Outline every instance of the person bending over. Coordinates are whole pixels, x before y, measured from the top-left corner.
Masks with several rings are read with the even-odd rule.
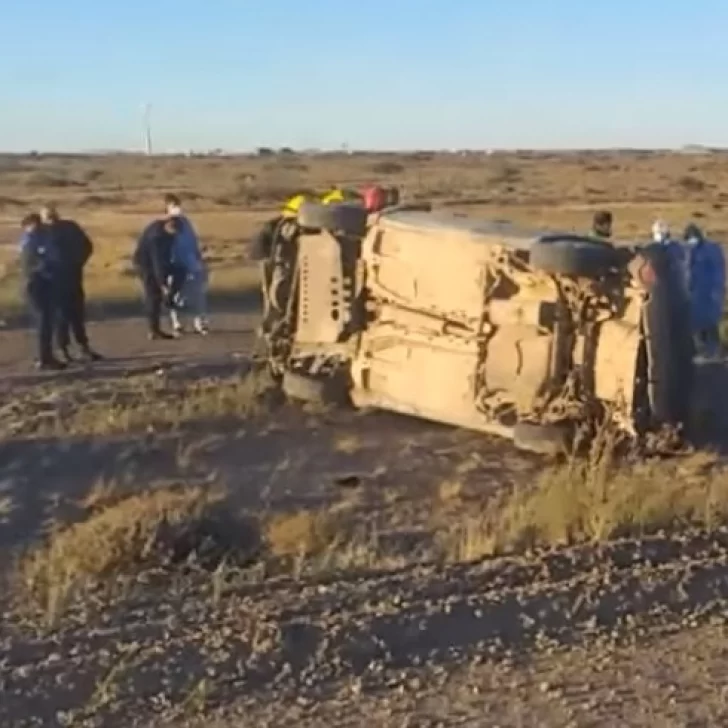
[[[176,294],[174,280],[170,281],[172,274],[172,248],[176,235],[179,231],[179,221],[174,216],[153,221],[142,233],[138,241],[133,257],[133,263],[142,284],[150,340],[168,339],[175,338],[161,329],[161,317],[163,306],[173,308]]]

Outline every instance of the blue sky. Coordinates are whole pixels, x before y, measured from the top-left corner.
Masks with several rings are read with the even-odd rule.
[[[151,101],[155,146],[161,151],[214,148],[245,149],[263,146],[383,148],[676,146],[687,142],[728,146],[728,2],[722,0],[371,0],[357,4],[328,0],[63,0],[0,0],[4,33],[0,49],[0,150],[64,150],[141,147],[141,104]]]

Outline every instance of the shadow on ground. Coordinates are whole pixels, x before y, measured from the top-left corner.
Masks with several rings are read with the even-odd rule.
[[[286,405],[272,417],[200,423],[176,433],[153,435],[143,433],[122,437],[18,439],[0,444],[0,498],[7,499],[12,511],[0,524],[0,549],[32,544],[41,534],[44,522],[75,511],[71,506],[99,482],[114,483],[125,490],[142,490],[164,482],[215,482],[229,488],[231,508],[264,511],[322,507],[340,498],[346,488],[375,493],[379,502],[385,494],[400,509],[391,522],[427,518],[433,489],[445,480],[457,478],[481,498],[533,471],[536,461],[517,454],[509,444],[479,435],[396,415],[338,412],[331,414],[310,414]],[[377,510],[373,505],[367,516],[373,520]]]

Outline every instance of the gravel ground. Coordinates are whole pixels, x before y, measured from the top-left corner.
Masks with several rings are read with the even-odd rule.
[[[0,640],[0,726],[360,726],[716,726],[728,722],[725,625],[728,590],[728,532],[666,536],[456,565],[434,559],[420,541],[434,521],[455,526],[472,508],[503,487],[529,482],[543,465],[495,439],[386,414],[310,413],[284,406],[267,420],[139,436],[11,438],[0,445],[0,496],[14,505],[0,519],[0,546],[10,567],[14,550],[37,542],[46,519],[64,512],[100,479],[117,478],[142,490],[157,482],[211,478],[228,487],[231,512],[337,508],[391,538],[396,557],[390,563],[290,576],[235,562],[213,571],[199,563],[145,568],[80,594],[53,629],[43,628],[27,609],[18,609],[4,589]],[[94,342],[112,359],[98,366],[51,377],[27,372],[27,333],[2,332],[0,407],[14,397],[43,398],[48,388],[67,386],[82,392],[108,391],[164,366],[191,381],[203,376],[233,372],[250,348],[254,319],[248,315],[216,317],[216,334],[150,347],[138,321],[118,320],[92,329]],[[443,494],[442,485],[455,477],[460,484],[455,506]]]

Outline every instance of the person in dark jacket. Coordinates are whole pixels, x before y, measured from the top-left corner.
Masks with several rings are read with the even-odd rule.
[[[153,221],[147,226],[139,238],[133,257],[133,262],[142,284],[147,313],[150,339],[170,339],[175,337],[163,331],[160,324],[163,304],[172,307],[175,294],[175,285],[172,277],[172,253],[175,237],[179,230],[179,220],[175,217],[169,217]]]
[[[91,361],[101,360],[101,356],[90,347],[86,326],[85,297],[83,282],[84,267],[93,253],[93,245],[89,237],[79,224],[72,220],[61,218],[55,206],[47,205],[41,209],[41,219],[53,237],[55,247],[59,256],[59,275],[57,283],[57,293],[58,315],[56,319],[56,334],[58,348],[67,362],[74,360],[70,352],[71,332],[84,358]]]
[[[43,370],[63,370],[66,366],[53,355],[53,340],[54,318],[56,311],[56,283],[58,279],[59,261],[50,232],[43,225],[40,215],[34,213],[26,216],[22,221],[23,233],[20,242],[20,260],[24,283],[25,295],[36,320],[38,349],[37,366]]]
[[[612,211],[607,210],[601,210],[594,214],[591,234],[596,237],[609,241],[612,237],[613,219]]]

